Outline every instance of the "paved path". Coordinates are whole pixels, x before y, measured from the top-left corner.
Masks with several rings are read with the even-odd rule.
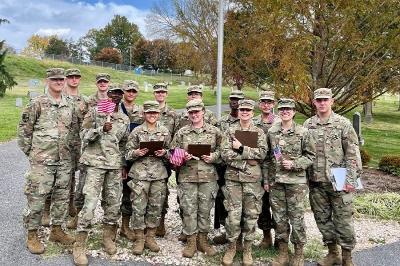
[[[25,156],[18,148],[15,140],[7,143],[0,144],[0,202],[1,206],[0,211],[0,265],[17,265],[21,266],[50,265],[72,265],[71,256],[61,256],[56,258],[44,259],[28,252],[25,246],[25,229],[23,228],[21,215],[26,204],[26,199],[23,193],[24,175],[28,167],[28,162]],[[360,266],[371,266],[375,265],[396,266],[400,265],[400,241],[392,244],[382,246],[367,250],[360,251],[355,254],[355,263]],[[150,265],[147,263],[119,262],[113,262],[90,257],[90,265]],[[225,104],[224,111],[229,108]],[[308,265],[315,265],[315,263],[308,263]],[[216,108],[212,106],[210,109]]]

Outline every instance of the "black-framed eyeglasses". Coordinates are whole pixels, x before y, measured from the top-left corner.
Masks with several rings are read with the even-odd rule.
[[[253,110],[251,109],[243,108],[239,108],[239,111],[242,112],[250,112]]]

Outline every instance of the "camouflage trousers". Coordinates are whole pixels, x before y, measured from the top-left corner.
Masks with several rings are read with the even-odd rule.
[[[341,247],[352,250],[355,246],[356,243],[353,220],[353,194],[350,193],[334,191],[331,182],[310,182],[310,188],[309,197],[312,211],[313,211],[315,220],[320,231],[323,237],[323,241],[325,244],[336,243],[340,245]]]
[[[224,203],[225,207],[228,212],[228,215],[226,223],[226,234],[229,242],[233,242],[238,238],[240,233],[242,233],[244,239],[250,241],[254,240],[257,220],[261,210],[262,198],[264,191],[259,182],[250,183],[248,182],[239,182],[230,180],[226,180],[226,184],[223,188],[224,197],[225,197]],[[241,217],[243,220],[243,224],[241,227]]]
[[[45,204],[46,198],[50,193],[52,201],[50,212],[51,222],[52,225],[60,225],[64,223],[68,208],[68,202],[71,174],[71,166],[70,162],[65,162],[58,166],[50,165],[42,165],[32,164],[29,171],[25,175],[26,180],[25,187],[25,194],[27,198],[27,205],[24,211],[23,218],[25,227],[29,230],[38,229],[41,224],[42,211]]]
[[[211,224],[210,213],[215,201],[216,195],[218,188],[217,181],[212,181],[210,182],[204,182],[200,183],[190,182],[183,182],[179,183],[178,188],[178,193],[180,202],[180,206],[183,211],[183,233],[186,235],[192,235],[199,232],[206,233],[210,232]]]
[[[103,224],[117,224],[120,217],[120,206],[122,191],[122,183],[121,181],[122,169],[103,169],[87,166],[86,167],[87,172],[86,175],[86,181],[83,188],[84,200],[83,208],[79,214],[77,231],[87,231],[89,228],[94,217],[94,213],[101,195],[102,193],[102,199],[101,204],[104,211]]]
[[[277,237],[275,238],[288,243],[290,230],[289,224],[291,225],[292,231],[290,237],[291,242],[294,244],[306,244],[306,234],[304,218],[305,206],[305,199],[307,191],[307,184],[294,184],[276,183],[271,187],[270,194],[270,201],[276,226],[275,232]]]
[[[165,179],[160,180],[149,181],[141,180],[131,180],[128,184],[132,191],[131,197],[132,199],[132,208],[133,210],[131,220],[132,227],[136,229],[155,228],[159,226],[160,222],[162,209],[166,195],[167,184]]]

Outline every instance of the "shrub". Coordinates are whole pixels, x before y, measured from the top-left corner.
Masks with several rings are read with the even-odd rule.
[[[361,159],[363,167],[364,166],[368,165],[368,163],[369,163],[371,159],[371,155],[369,153],[366,149],[360,149]]]
[[[380,169],[385,172],[398,176],[400,176],[400,156],[396,155],[392,156],[383,156],[380,161],[379,164],[379,169]]]

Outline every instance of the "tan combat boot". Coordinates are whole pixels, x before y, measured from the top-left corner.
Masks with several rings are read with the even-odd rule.
[[[50,211],[51,199],[46,198],[45,204],[43,208],[41,221],[41,225],[45,227],[49,227],[50,225]]]
[[[272,247],[272,241],[271,230],[263,230],[263,238],[261,242],[258,247],[264,249],[268,249]]]
[[[214,247],[209,244],[208,242],[207,233],[199,233],[198,235],[198,239],[197,248],[199,251],[204,253],[208,256],[214,256],[217,252]]]
[[[243,266],[249,266],[253,265],[252,250],[252,241],[245,240],[244,242],[243,257]]]
[[[242,233],[240,233],[237,239],[236,248],[236,250],[240,252],[243,251],[243,237]]]
[[[135,235],[136,239],[133,246],[133,254],[137,255],[141,255],[143,253],[144,247],[144,230],[140,230],[134,230]]]
[[[288,247],[288,243],[287,243],[283,241],[279,241],[279,253],[277,257],[273,260],[271,265],[274,266],[285,266],[289,264]]]
[[[165,214],[162,214],[160,222],[160,224],[157,228],[156,232],[156,236],[160,237],[164,237],[166,233],[165,224]]]
[[[127,216],[123,215],[122,218],[122,223],[120,231],[120,235],[132,241],[135,241],[135,235],[133,231],[134,230],[131,230],[129,226],[130,220],[130,216]]]
[[[77,228],[78,220],[78,215],[81,210],[80,208],[76,208],[76,214],[75,216],[71,216],[67,224],[67,228],[70,229],[75,229]]]
[[[103,227],[103,246],[106,253],[110,255],[113,255],[117,253],[117,249],[115,241],[116,235],[116,225],[104,224]]]
[[[294,245],[295,251],[294,257],[293,257],[291,262],[291,266],[304,266],[304,245],[302,244],[296,244]]]
[[[183,250],[182,255],[183,257],[192,258],[194,255],[197,249],[197,234],[193,234],[189,236],[187,236],[187,243]]]
[[[178,240],[185,243],[186,241],[187,243],[187,235],[183,233],[183,230],[178,237]]]
[[[79,232],[76,237],[76,242],[74,243],[73,252],[73,256],[74,264],[78,266],[84,266],[88,265],[88,260],[86,254],[86,242],[88,234],[87,232],[83,231]]]
[[[349,249],[342,248],[342,266],[354,266],[352,259],[352,251]]]
[[[321,266],[336,265],[340,265],[342,261],[339,255],[338,245],[337,247],[336,243],[331,243],[327,245],[328,247],[328,254],[321,260],[316,263]]]
[[[213,243],[216,245],[222,245],[228,243],[228,241],[226,237],[226,233],[222,233],[222,234],[217,236],[213,238]]]
[[[66,233],[62,230],[61,225],[52,225],[51,228],[50,236],[49,237],[49,241],[56,242],[58,242],[64,245],[70,245],[74,243],[75,242],[75,238],[72,236]]]
[[[28,233],[27,238],[27,242],[26,242],[28,250],[33,254],[40,254],[44,253],[45,249],[43,244],[41,243],[36,229],[32,230],[29,230]]]
[[[223,257],[222,261],[222,265],[227,266],[231,266],[233,264],[233,260],[236,254],[236,241],[232,241],[234,242],[230,242],[226,251]]]
[[[152,251],[153,252],[159,252],[160,250],[160,248],[157,243],[155,239],[156,231],[158,229],[154,228],[147,228],[146,232],[145,243],[145,247]]]

